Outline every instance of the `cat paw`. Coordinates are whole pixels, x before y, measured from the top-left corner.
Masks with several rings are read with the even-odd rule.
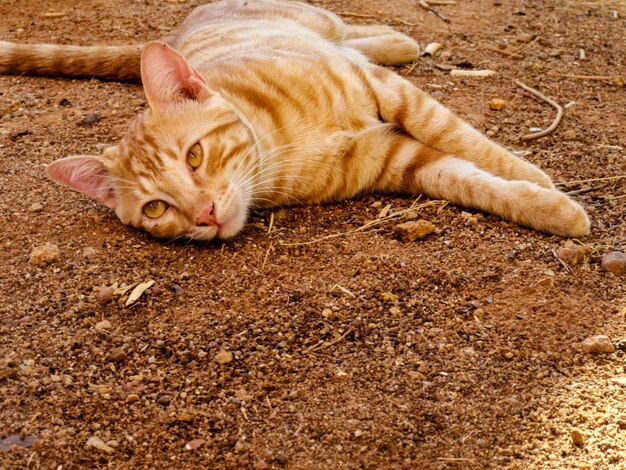
[[[561,196],[565,199],[560,205],[558,214],[553,223],[553,230],[549,230],[550,232],[561,236],[575,238],[584,237],[590,234],[590,221],[584,209],[577,203],[561,192]]]

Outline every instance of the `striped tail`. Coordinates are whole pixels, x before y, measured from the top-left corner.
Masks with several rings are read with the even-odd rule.
[[[0,41],[0,74],[19,74],[64,77],[85,77],[124,82],[140,82],[140,61],[142,45],[104,46],[80,46],[37,44],[22,44]]]

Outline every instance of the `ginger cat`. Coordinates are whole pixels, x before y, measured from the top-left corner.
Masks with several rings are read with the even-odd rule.
[[[86,47],[0,43],[0,73],[96,77],[121,81],[141,79],[150,108],[135,118],[120,143],[105,150],[102,156],[74,156],[55,161],[47,167],[48,176],[98,200],[114,210],[122,222],[143,229],[158,237],[187,237],[199,240],[232,237],[242,229],[251,208],[336,201],[371,192],[424,194],[488,212],[544,232],[573,238],[588,235],[590,223],[582,207],[554,187],[547,174],[492,142],[412,84],[379,65],[396,65],[417,59],[419,47],[412,39],[384,26],[348,26],[330,12],[301,3],[272,0],[228,0],[195,8],[172,37],[140,46],[108,46]]]

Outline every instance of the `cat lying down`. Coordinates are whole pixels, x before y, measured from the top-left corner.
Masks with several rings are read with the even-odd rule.
[[[396,65],[417,59],[419,47],[413,40],[385,26],[347,26],[333,13],[304,4],[275,0],[230,0],[201,6],[192,11],[175,34],[162,42],[150,42],[143,46],[101,46],[89,47],[17,44],[0,41],[0,72],[66,76],[83,76],[125,81],[142,81],[150,109],[137,116],[118,145],[106,149],[102,156],[74,156],[55,161],[46,168],[49,176],[110,206],[123,223],[141,228],[158,237],[186,237],[199,240],[233,237],[243,228],[250,209],[338,201],[371,192],[421,194],[485,211],[540,231],[572,238],[588,235],[590,224],[582,207],[557,189],[543,171],[495,144],[419,89],[381,65]]]

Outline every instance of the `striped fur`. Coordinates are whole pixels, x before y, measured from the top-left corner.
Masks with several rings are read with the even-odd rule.
[[[62,159],[50,164],[48,172],[55,179],[99,199],[115,209],[122,222],[144,229],[157,236],[203,239],[232,237],[242,228],[250,208],[338,201],[371,191],[419,193],[484,210],[535,229],[563,236],[586,236],[590,224],[581,206],[556,190],[545,173],[491,141],[407,81],[379,65],[398,64],[418,58],[418,45],[411,39],[384,26],[348,26],[332,13],[302,3],[273,0],[230,0],[195,8],[167,44],[154,42],[145,45],[139,67],[135,46],[84,48],[0,44],[0,72],[66,75],[87,75],[131,81],[140,73],[151,109],[136,117],[122,141],[96,160],[91,157]],[[148,218],[142,208],[153,200],[164,201],[169,208],[159,217]],[[189,166],[186,155],[197,142],[204,158],[198,168]],[[91,164],[96,177],[84,174]],[[77,176],[89,177],[87,184]],[[104,189],[93,188],[99,181]]]

